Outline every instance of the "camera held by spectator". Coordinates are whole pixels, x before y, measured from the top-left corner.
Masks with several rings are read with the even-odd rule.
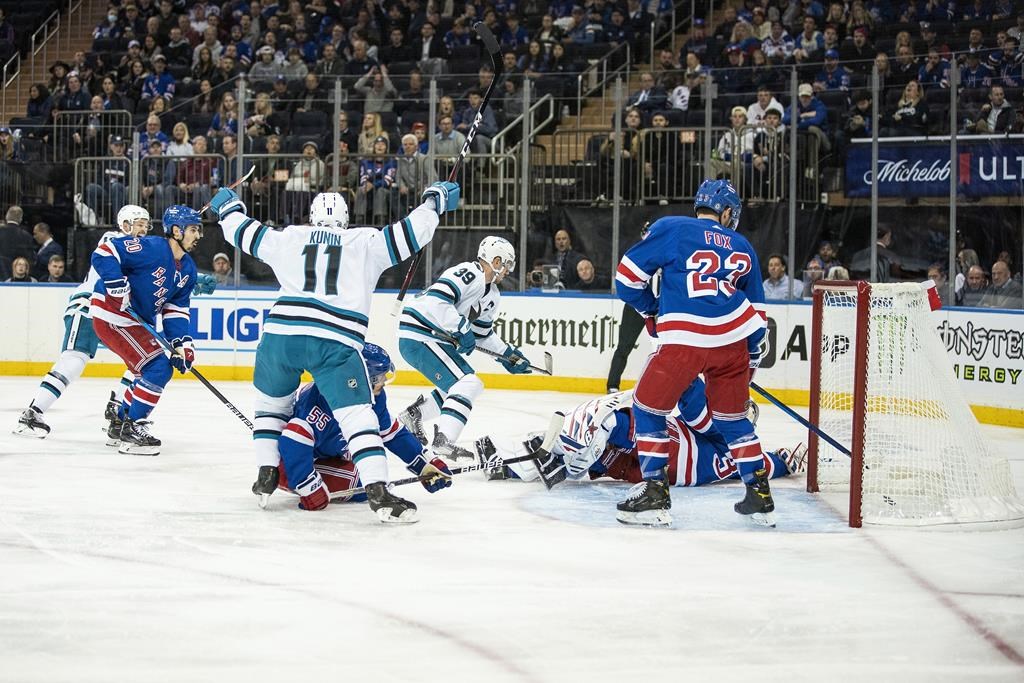
[[[556,292],[564,289],[564,285],[560,281],[560,271],[557,265],[549,264],[537,264],[534,269],[527,273],[527,285],[531,288],[539,288],[543,291],[548,292]]]

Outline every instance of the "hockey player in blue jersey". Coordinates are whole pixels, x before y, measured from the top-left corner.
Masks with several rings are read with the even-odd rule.
[[[774,527],[773,502],[768,481],[766,459],[752,423],[747,419],[745,406],[749,396],[749,371],[759,363],[765,331],[765,317],[754,306],[765,303],[757,255],[747,240],[736,231],[741,211],[740,198],[728,180],[705,180],[699,188],[695,200],[696,217],[665,217],[652,224],[648,233],[623,256],[616,273],[616,294],[647,319],[648,328],[658,339],[658,346],[648,359],[634,392],[633,411],[642,479],[618,505],[618,518],[622,523],[658,526],[671,524],[671,504],[664,472],[669,446],[666,417],[700,373],[704,375],[709,409],[746,487],[746,497],[733,507],[737,513],[751,516],[755,523]],[[654,297],[648,283],[657,270],[662,269],[661,297]]]
[[[331,494],[338,494],[360,485],[355,465],[346,439],[333,416],[331,408],[314,382],[300,389],[292,417],[285,426],[279,441],[281,460],[279,487],[296,493],[300,498],[300,506],[307,510],[321,510],[328,505]],[[361,352],[366,365],[374,398],[373,410],[376,417],[380,436],[386,448],[400,458],[411,472],[419,477],[428,492],[433,493],[451,485],[451,474],[446,463],[426,450],[415,436],[389,414],[385,386],[394,378],[394,366],[386,350],[374,344],[366,343]],[[366,498],[360,494],[349,499],[359,502]]]
[[[551,450],[554,460],[544,464],[545,478],[556,483],[560,480],[559,470],[564,471],[565,477],[573,480],[607,478],[639,483],[642,479],[632,416],[632,392],[618,392],[583,403],[566,414],[561,431]],[[679,402],[678,409],[667,417],[668,449],[666,480],[671,486],[700,486],[719,481],[738,478],[738,469],[729,455],[728,448],[713,425],[700,432],[693,425],[700,426],[707,411],[703,382],[698,379]],[[770,479],[803,472],[806,449],[801,446],[793,450],[781,449],[767,454],[767,472]],[[481,461],[505,460],[536,450],[536,443],[525,441],[521,450],[484,437],[475,442]],[[535,461],[525,461],[494,468],[491,479],[516,478],[530,481],[539,477]]]
[[[176,205],[166,208],[163,217],[164,237],[150,236],[111,240],[100,244],[93,253],[91,261],[99,277],[90,302],[94,330],[100,341],[119,356],[136,377],[132,390],[133,400],[120,408],[119,453],[156,456],[162,443],[149,432],[146,419],[157,403],[175,368],[183,374],[190,369],[195,359],[193,340],[190,336],[190,297],[197,280],[197,266],[189,255],[203,235],[199,213],[186,206]],[[164,334],[174,351],[169,359],[158,340],[134,319],[132,313],[153,327],[158,315],[162,316]]]
[[[416,505],[388,491],[386,455],[372,407],[373,400],[361,349],[365,343],[372,293],[382,272],[402,262],[431,241],[442,214],[457,208],[461,188],[454,182],[437,182],[422,192],[423,203],[405,218],[382,229],[349,227],[347,204],[339,193],[321,193],[312,199],[309,225],[293,225],[277,231],[246,215],[246,207],[234,192],[223,187],[211,201],[226,239],[240,249],[271,266],[281,288],[265,321],[255,360],[254,380],[257,396],[253,434],[259,471],[252,489],[263,506],[278,484],[280,457],[278,443],[291,411],[303,371],[310,371],[348,443],[352,458],[366,487],[370,507],[381,522],[416,522]]]
[[[63,394],[74,380],[80,377],[87,363],[96,356],[99,340],[93,329],[89,303],[99,275],[91,266],[82,284],[72,293],[64,313],[64,334],[60,356],[42,381],[32,401],[20,417],[14,433],[42,438],[49,434],[51,428],[43,421],[43,415]],[[137,238],[146,235],[150,228],[150,215],[146,209],[135,205],[125,205],[118,212],[116,219],[118,230],[105,232],[100,239],[100,245],[116,239]]]

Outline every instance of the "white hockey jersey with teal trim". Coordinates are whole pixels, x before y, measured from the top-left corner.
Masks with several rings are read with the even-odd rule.
[[[75,290],[70,297],[64,313],[64,317],[77,314],[90,317],[90,299],[97,283],[100,278],[94,267],[90,267],[85,279]],[[126,233],[118,231],[107,231],[101,237],[97,246],[105,244],[112,240],[127,237]]]
[[[439,221],[437,212],[424,203],[402,220],[383,229],[369,228],[344,229],[312,226],[290,226],[282,230],[274,230],[239,212],[229,214],[220,223],[225,239],[272,268],[280,286],[277,299],[265,321],[263,333],[283,335],[303,335],[336,341],[361,350],[365,342],[372,295],[381,273],[412,255],[431,240]]]
[[[499,353],[504,353],[508,345],[493,331],[493,322],[497,316],[500,303],[500,294],[497,284],[485,282],[483,269],[478,261],[460,263],[445,270],[435,283],[411,299],[403,309],[400,320],[398,337],[423,341],[440,341],[457,333],[472,330],[478,346]]]

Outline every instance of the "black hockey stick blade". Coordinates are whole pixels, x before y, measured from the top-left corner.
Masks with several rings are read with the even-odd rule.
[[[499,43],[487,25],[482,22],[477,22],[473,27],[483,43],[485,48],[491,56],[494,63],[496,76],[498,74],[499,64],[503,67],[503,63],[501,59],[501,49]]]

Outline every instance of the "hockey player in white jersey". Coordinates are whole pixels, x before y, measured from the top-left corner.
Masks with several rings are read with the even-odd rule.
[[[478,346],[503,355],[498,360],[509,373],[531,373],[528,361],[518,349],[502,340],[492,329],[501,302],[497,284],[515,268],[515,250],[504,238],[489,236],[480,243],[477,260],[460,263],[445,270],[436,282],[415,296],[402,310],[399,327],[399,350],[403,358],[426,377],[436,388],[426,396],[421,396],[400,415],[399,419],[426,445],[428,441],[422,422],[436,419],[431,442],[434,452],[445,457],[473,457],[472,453],[454,444],[467,422],[475,400],[483,390],[483,384],[462,354],[468,355]]]
[[[43,415],[63,394],[74,380],[80,377],[87,363],[95,356],[99,341],[94,331],[90,313],[90,298],[99,277],[95,269],[91,268],[82,284],[73,291],[64,313],[64,334],[60,356],[48,373],[43,378],[35,396],[20,417],[14,433],[43,439],[50,433],[50,428],[43,419]],[[151,219],[149,212],[140,206],[128,204],[119,209],[116,219],[119,230],[104,232],[99,241],[99,245],[128,236],[139,237],[149,232]],[[132,375],[128,373],[130,387]]]
[[[238,248],[271,266],[280,285],[279,295],[266,318],[255,361],[254,383],[257,391],[254,439],[260,470],[252,491],[263,500],[277,488],[279,458],[278,441],[290,415],[303,370],[310,371],[347,439],[372,509],[382,522],[416,522],[416,505],[387,491],[387,462],[375,415],[367,371],[360,352],[365,342],[372,293],[382,272],[411,256],[431,240],[441,215],[458,207],[460,187],[452,182],[436,182],[423,192],[423,203],[402,220],[384,228],[349,228],[347,204],[338,193],[320,193],[312,200],[310,224],[275,230],[246,215],[246,207],[234,192],[223,187],[214,197],[210,206],[217,212],[225,238]]]

